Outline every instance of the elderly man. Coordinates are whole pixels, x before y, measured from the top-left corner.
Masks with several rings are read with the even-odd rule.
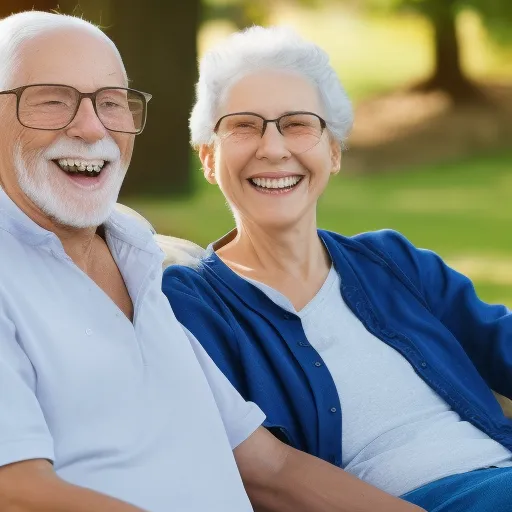
[[[242,400],[191,335],[178,324],[160,287],[163,255],[154,242],[150,231],[134,220],[112,210],[129,163],[135,136],[144,129],[148,94],[127,88],[127,77],[116,47],[101,31],[81,19],[31,11],[15,15],[0,21],[0,187],[0,240],[2,264],[0,268],[0,506],[1,512],[78,512],[193,511],[242,512],[252,510],[246,490],[255,506],[265,510],[302,511],[411,511],[419,509],[369,487],[339,469],[283,445],[260,427],[264,415],[255,405]]]

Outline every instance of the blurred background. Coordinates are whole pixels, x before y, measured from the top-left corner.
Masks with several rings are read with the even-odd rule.
[[[332,180],[320,204],[319,226],[347,234],[389,227],[401,231],[418,246],[434,249],[454,267],[472,278],[482,299],[512,305],[512,4],[510,0],[225,0],[85,0],[77,4],[76,0],[0,0],[0,16],[27,9],[52,10],[79,15],[101,26],[120,48],[131,80],[131,86],[152,93],[147,129],[137,140],[133,161],[120,199],[146,216],[159,232],[193,240],[203,246],[225,234],[234,223],[219,191],[204,181],[199,162],[189,146],[187,122],[194,95],[197,59],[206,49],[230,33],[253,24],[284,24],[295,27],[302,35],[323,47],[330,55],[332,63],[355,105],[356,121],[340,174]]]

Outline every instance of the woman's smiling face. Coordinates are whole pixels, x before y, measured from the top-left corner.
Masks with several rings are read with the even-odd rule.
[[[219,118],[226,116],[218,126],[216,143],[212,146],[201,146],[200,155],[207,180],[218,184],[232,209],[238,221],[254,223],[260,227],[273,228],[291,227],[315,212],[318,199],[327,185],[330,175],[339,169],[340,147],[330,137],[323,124],[325,114],[317,90],[308,80],[296,73],[268,70],[246,75],[232,86],[220,108]],[[259,117],[243,115],[237,116],[229,115],[236,113],[253,113],[270,121],[295,111],[303,114],[288,115],[279,122],[280,131],[275,123],[269,121],[261,137],[263,122]]]

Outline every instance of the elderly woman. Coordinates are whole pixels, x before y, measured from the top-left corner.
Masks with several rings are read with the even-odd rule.
[[[510,510],[512,498],[512,422],[505,417],[490,388],[512,398],[512,316],[506,307],[482,303],[469,280],[448,267],[435,253],[417,248],[397,232],[388,230],[348,237],[317,229],[316,205],[331,176],[338,172],[343,145],[353,119],[350,104],[323,50],[286,29],[256,27],[236,34],[203,57],[191,123],[192,143],[197,147],[207,181],[218,185],[233,213],[237,228],[211,245],[197,269],[171,265],[165,273],[163,287],[180,322],[192,332],[244,398],[256,402],[267,415],[265,426],[283,441],[332,463],[386,492],[434,511]]]

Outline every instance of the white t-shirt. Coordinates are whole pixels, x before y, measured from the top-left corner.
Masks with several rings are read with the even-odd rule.
[[[342,409],[342,468],[359,478],[391,494],[398,496],[432,481],[451,475],[490,466],[512,466],[512,453],[454,412],[416,373],[408,361],[397,351],[371,334],[346,305],[341,295],[339,276],[333,266],[324,284],[316,295],[304,308],[297,312],[286,297],[271,287],[253,280],[248,280],[260,289],[279,306],[299,316],[308,341],[315,348],[330,371],[338,392]]]
[[[0,465],[36,458],[51,459],[58,475],[69,482],[113,496],[152,512],[247,512],[252,511],[231,450],[254,432],[265,418],[254,404],[245,402],[229,383],[193,337],[178,323],[166,298],[161,291],[161,265],[163,256],[149,233],[134,220],[115,213],[105,225],[107,242],[125,281],[134,305],[134,322],[130,322],[106,294],[69,259],[56,236],[38,226],[22,213],[0,188]]]

